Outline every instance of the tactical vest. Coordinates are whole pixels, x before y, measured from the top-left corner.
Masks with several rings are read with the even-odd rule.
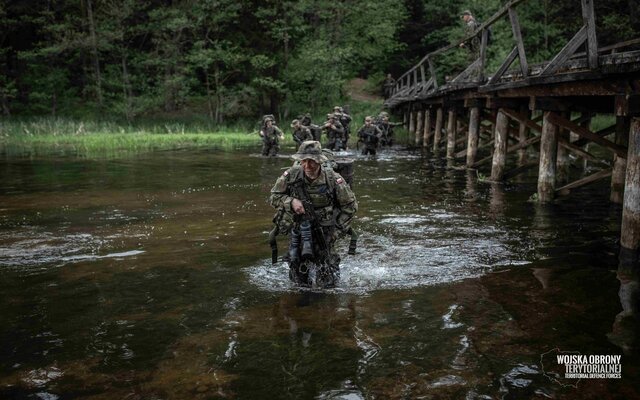
[[[287,183],[290,193],[294,192],[294,185],[302,179],[304,179],[307,192],[314,207],[314,211],[321,225],[326,226],[330,226],[334,224],[333,217],[334,204],[336,200],[334,195],[335,191],[336,177],[335,173],[332,169],[322,168],[322,172],[318,178],[310,183],[304,176],[302,168],[297,168],[297,172],[293,167],[290,171],[293,176]]]

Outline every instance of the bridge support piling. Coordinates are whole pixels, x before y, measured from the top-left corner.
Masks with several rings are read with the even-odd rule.
[[[528,139],[530,128],[523,122],[519,122],[519,141],[521,145]],[[527,153],[527,149],[528,148],[524,147],[518,151],[518,166],[522,166],[527,164],[528,158]],[[520,108],[520,113],[525,116],[527,120],[531,120],[531,113],[525,105]]]
[[[409,133],[411,134],[415,134],[415,120],[416,112],[413,110],[412,109],[409,113]]]
[[[503,109],[499,109],[497,115],[495,130],[495,138],[492,164],[491,179],[493,181],[500,181],[503,179],[506,160],[507,146],[508,142],[509,120]]]
[[[469,126],[468,137],[468,141],[466,157],[466,164],[467,168],[471,168],[471,167],[475,162],[476,157],[478,148],[479,138],[480,112],[479,107],[472,107],[470,110]]]
[[[621,246],[624,251],[631,251],[637,261],[640,250],[640,117],[634,117],[631,121],[629,135],[629,140],[624,198],[621,232]]]
[[[430,108],[426,108],[424,112],[424,117],[423,138],[423,148],[427,148],[429,144],[430,133],[431,127],[431,110]]]
[[[455,147],[456,141],[457,123],[456,112],[455,108],[451,108],[448,112],[447,135],[447,147],[446,156],[449,160],[455,158]]]
[[[569,173],[570,163],[569,152],[567,148],[563,146],[558,146],[557,151],[556,183],[561,186],[569,182]],[[568,129],[563,128],[559,128],[557,133],[559,141],[568,143],[570,140],[570,133]],[[563,117],[568,120],[571,120],[571,112],[567,112],[563,113]]]
[[[538,182],[538,201],[543,203],[553,201],[555,193],[556,164],[558,141],[557,133],[558,126],[550,122],[549,118],[551,117],[552,111],[544,111],[540,148],[540,156]]]
[[[416,120],[415,141],[415,146],[419,146],[421,142],[423,134],[424,114],[423,110],[418,110],[416,113]]]
[[[408,129],[409,114],[409,110],[408,108],[404,111],[403,116],[403,127],[404,129]]]
[[[627,164],[627,159],[618,156],[614,154],[613,167],[613,171],[611,179],[611,188],[610,201],[614,203],[621,204],[623,203],[624,195],[625,179]],[[629,118],[624,116],[616,116],[616,124],[615,143],[626,147],[628,145],[629,133],[630,129]]]
[[[579,125],[589,130],[591,130],[591,118],[587,118]],[[582,170],[585,171],[587,170],[589,160],[587,158],[583,158],[582,161]],[[589,152],[590,143],[588,143],[584,145],[583,149],[585,152]],[[627,135],[628,129],[626,133],[625,131],[625,136]]]
[[[442,107],[438,107],[436,113],[436,118],[434,136],[434,141],[433,148],[434,152],[440,151],[439,150],[439,145],[441,140],[443,123],[443,111]]]

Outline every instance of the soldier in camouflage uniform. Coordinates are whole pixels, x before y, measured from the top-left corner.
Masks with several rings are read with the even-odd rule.
[[[263,142],[262,153],[263,156],[276,156],[279,151],[279,141],[283,139],[284,135],[282,131],[275,125],[274,119],[270,116],[266,116],[263,120],[263,125],[259,133],[260,137],[261,137]]]
[[[389,121],[389,113],[382,111],[376,119],[375,124],[382,132],[381,139],[381,146],[393,146],[393,138],[394,134],[393,129],[394,126],[400,125],[403,123],[394,123]]]
[[[366,155],[368,154],[375,155],[378,145],[379,141],[383,134],[381,130],[377,126],[373,125],[373,118],[370,116],[366,116],[364,125],[358,130],[357,134],[359,142],[362,142],[364,146],[362,151],[362,155]]]
[[[388,98],[391,97],[394,88],[396,84],[395,80],[389,72],[386,77],[383,83],[383,92],[384,98]]]
[[[338,236],[350,231],[350,225],[358,206],[355,196],[343,178],[331,169],[321,165],[328,160],[321,150],[320,142],[314,141],[304,141],[293,158],[300,161],[300,165],[294,165],[280,176],[271,190],[270,203],[279,210],[276,219],[280,232],[290,233],[289,254],[290,279],[299,284],[313,286],[319,283],[325,287],[333,287],[339,278],[339,269],[340,257],[333,247]]]
[[[306,127],[310,129],[311,133],[313,136],[313,140],[320,141],[322,132],[322,127],[314,124],[313,125],[310,113],[306,113],[303,115],[298,116],[298,120],[300,121],[301,125]]]
[[[334,151],[339,150],[343,147],[342,140],[343,142],[344,128],[335,115],[331,113],[332,114],[327,114],[327,120],[321,128],[326,131],[327,138],[328,140],[326,146],[329,149]]]
[[[314,140],[311,132],[308,127],[302,125],[298,119],[294,119],[291,124],[291,128],[293,128],[292,135],[293,139],[296,143],[296,147],[298,147],[305,141],[310,140]]]
[[[469,64],[474,62],[480,57],[480,39],[478,35],[471,39],[460,44],[459,47],[468,49],[468,60]],[[479,25],[474,17],[469,10],[462,11],[461,18],[465,24],[464,33],[465,37],[472,35],[477,29]],[[476,79],[480,71],[477,68],[470,72],[470,78]]]
[[[350,137],[350,129],[349,125],[352,120],[351,116],[345,112],[343,108],[339,106],[334,106],[334,114],[342,125],[344,129],[344,132],[342,138],[342,149],[347,149],[348,141]]]

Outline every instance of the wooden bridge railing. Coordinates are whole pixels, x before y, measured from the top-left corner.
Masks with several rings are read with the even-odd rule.
[[[423,57],[416,65],[399,77],[390,97],[387,101],[387,105],[392,107],[398,103],[419,95],[423,97],[428,93],[436,91],[440,86],[440,80],[437,74],[435,61],[437,56],[460,46],[476,37],[480,38],[480,48],[479,57],[473,62],[461,73],[446,83],[449,85],[462,86],[466,84],[477,85],[491,85],[499,82],[514,61],[518,58],[520,66],[518,73],[524,78],[531,76],[533,72],[528,64],[516,7],[526,0],[512,0],[499,10],[485,22],[481,24],[474,33],[456,42],[432,52]],[[613,51],[622,47],[640,44],[640,38],[599,49],[597,41],[594,11],[594,0],[581,0],[581,5],[583,24],[581,28],[568,42],[553,59],[535,71],[536,76],[550,76],[557,72],[568,61],[573,58],[586,56],[587,62],[587,68],[593,70],[598,68],[598,53]],[[486,64],[489,27],[504,17],[508,17],[513,34],[514,46],[495,73],[488,77],[486,71]],[[580,53],[575,52],[586,43],[586,52]]]

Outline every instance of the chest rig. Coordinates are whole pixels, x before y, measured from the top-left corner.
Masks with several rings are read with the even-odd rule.
[[[326,226],[333,225],[333,211],[335,202],[334,187],[335,177],[331,170],[323,169],[319,177],[315,180],[311,182],[305,177],[301,168],[293,181],[289,183],[289,193],[296,191],[296,186],[304,185],[314,209],[317,218],[321,225]]]

